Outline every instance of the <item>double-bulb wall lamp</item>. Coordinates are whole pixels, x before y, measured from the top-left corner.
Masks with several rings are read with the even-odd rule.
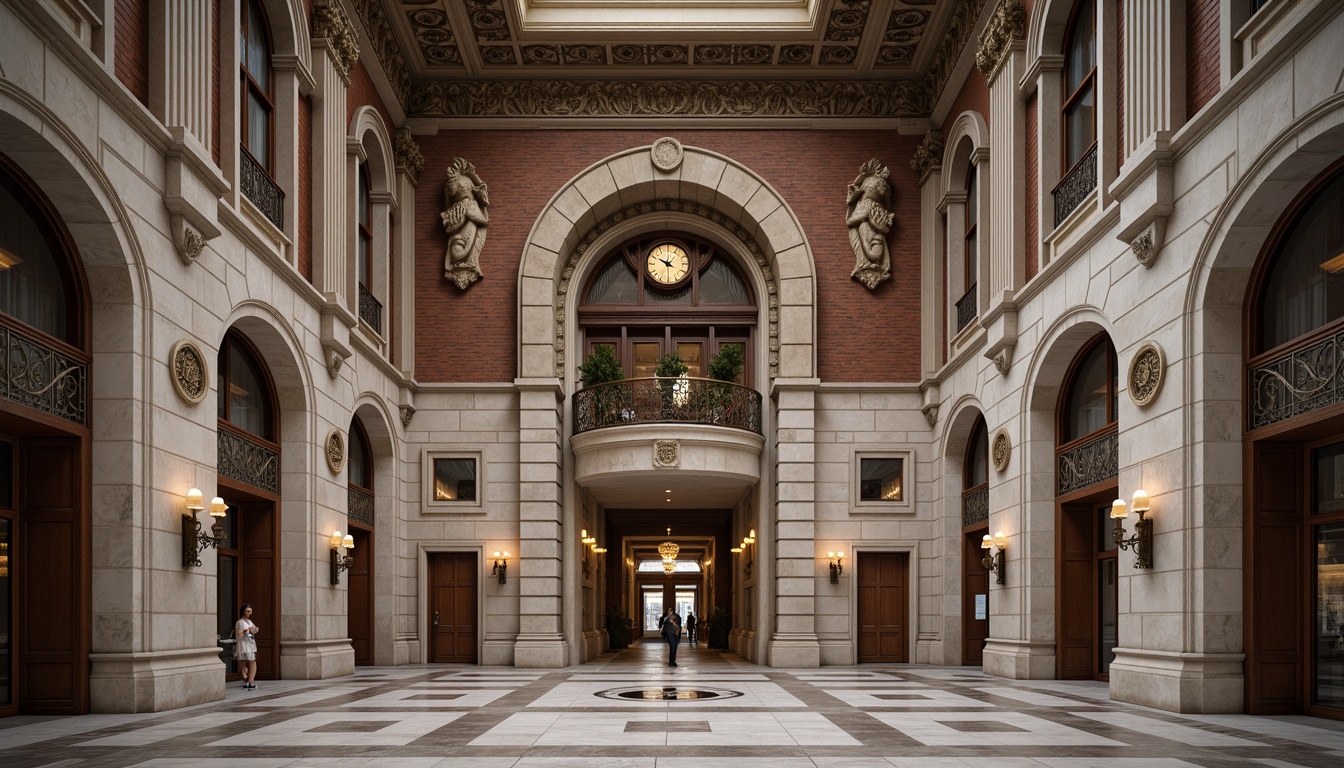
[[[1112,503],[1111,517],[1116,523],[1111,537],[1120,550],[1134,549],[1135,555],[1135,567],[1139,569],[1153,569],[1153,521],[1144,517],[1152,511],[1149,496],[1145,490],[1139,489],[1134,492],[1131,503],[1134,512],[1138,513],[1138,520],[1134,523],[1134,534],[1127,538],[1123,523],[1129,512],[1123,499],[1117,499]]]
[[[985,553],[981,561],[982,567],[996,575],[995,582],[1000,585],[1006,584],[1006,575],[1005,558],[1007,538],[1001,531],[997,531],[993,536],[987,534],[983,536],[981,546]]]
[[[502,584],[506,583],[507,563],[510,554],[506,551],[495,551],[493,554],[494,560],[491,575],[497,577],[498,583]]]
[[[754,529],[751,529],[746,537],[744,537],[739,545],[730,549],[730,552],[734,554],[741,554],[746,551],[749,546],[756,544],[756,533]],[[746,576],[750,577],[754,559],[749,552],[744,568],[744,572]]]
[[[225,540],[224,519],[227,514],[227,504],[219,497],[215,497],[210,501],[209,512],[213,519],[210,536],[202,532],[202,524],[197,515],[207,507],[203,502],[203,494],[199,489],[191,488],[187,493],[185,506],[187,510],[182,517],[182,540],[183,568],[201,567],[200,553],[205,549],[218,547]]]
[[[605,554],[608,549],[597,546],[597,539],[593,536],[584,528],[581,532],[580,542],[587,546],[589,551],[595,556]],[[582,561],[582,565],[585,577],[590,574],[590,566],[589,553],[585,551]]]
[[[828,552],[830,581],[831,584],[838,584],[839,577],[843,574],[843,560],[845,556],[843,552],[831,551]]]
[[[356,561],[352,553],[355,546],[353,536],[348,534],[343,536],[338,530],[333,532],[330,540],[331,546],[330,563],[331,561],[330,583],[334,586],[339,584],[339,574],[350,569]]]

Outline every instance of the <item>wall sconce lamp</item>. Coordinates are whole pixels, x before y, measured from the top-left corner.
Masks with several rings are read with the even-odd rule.
[[[985,554],[981,561],[982,566],[987,570],[995,574],[997,584],[1002,585],[1006,584],[1005,554],[1007,541],[1006,536],[999,530],[992,536],[986,534],[982,540],[981,547],[985,550]],[[991,552],[991,548],[997,548],[997,552]]]
[[[736,553],[741,553],[747,550],[748,546],[756,544],[756,533],[754,529],[751,529],[746,537],[745,536],[739,546],[729,551]],[[754,557],[749,552],[744,568],[744,572],[747,577],[751,576],[752,567],[754,563]]]
[[[1126,539],[1123,521],[1129,514],[1123,499],[1117,499],[1113,502],[1110,517],[1115,520],[1115,527],[1112,533],[1113,542],[1122,550],[1133,549],[1136,557],[1135,567],[1139,569],[1153,569],[1153,520],[1144,518],[1152,509],[1147,491],[1140,489],[1134,492],[1132,499],[1133,510],[1139,515],[1134,527],[1134,533]]]
[[[590,535],[586,529],[582,529],[581,532],[581,543],[591,546],[597,542],[596,538]]]
[[[355,562],[355,558],[351,553],[354,548],[354,541],[353,536],[348,534],[343,537],[339,530],[332,533],[331,540],[331,586],[339,585],[339,574],[351,568]]]
[[[493,553],[494,561],[491,576],[496,576],[499,584],[506,584],[507,560],[510,554],[506,551],[496,551]]]
[[[202,525],[196,514],[205,508],[202,492],[198,489],[192,488],[187,493],[185,506],[188,511],[182,517],[183,568],[201,567],[200,553],[209,548],[215,548],[225,540],[223,521],[227,513],[227,504],[219,497],[215,497],[210,501],[209,512],[214,521],[211,527],[211,536],[202,532]]]
[[[842,562],[844,558],[843,552],[828,551],[830,579],[830,584],[838,584],[839,577],[843,572],[843,567]]]

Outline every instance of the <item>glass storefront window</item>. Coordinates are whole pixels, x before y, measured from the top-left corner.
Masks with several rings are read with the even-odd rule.
[[[1344,708],[1344,521],[1315,526],[1315,619],[1313,626],[1315,649],[1314,659],[1315,703],[1327,707]]]

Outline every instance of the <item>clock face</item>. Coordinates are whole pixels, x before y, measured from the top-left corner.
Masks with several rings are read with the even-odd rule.
[[[656,283],[664,286],[679,283],[689,274],[690,266],[688,253],[681,246],[671,243],[663,243],[654,246],[650,251],[647,259],[646,270],[650,278]]]

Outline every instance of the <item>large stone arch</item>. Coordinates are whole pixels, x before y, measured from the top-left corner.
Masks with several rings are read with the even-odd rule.
[[[667,172],[655,166],[649,145],[624,151],[590,166],[558,191],[539,215],[526,241],[519,273],[519,372],[522,379],[558,379],[572,385],[576,353],[573,349],[571,286],[576,281],[574,256],[582,256],[615,220],[684,214],[680,222],[694,226],[697,218],[710,223],[722,241],[732,239],[758,246],[759,258],[754,266],[766,282],[778,285],[777,296],[762,291],[761,308],[778,312],[778,378],[811,378],[816,375],[815,322],[815,269],[806,235],[787,202],[763,178],[729,158],[697,147],[681,147],[679,164]]]
[[[401,538],[398,488],[403,479],[399,475],[398,469],[402,446],[395,427],[395,422],[385,399],[372,392],[366,392],[356,398],[352,418],[359,420],[368,437],[373,461],[375,495],[374,594],[385,599],[374,599],[373,653],[375,665],[407,664],[406,652],[396,649],[396,623],[397,601],[388,597],[396,595],[399,564],[398,542]]]
[[[943,468],[941,480],[942,512],[939,529],[943,550],[943,583],[947,586],[945,596],[961,595],[965,582],[961,575],[963,566],[961,541],[964,527],[962,510],[965,467],[970,434],[978,418],[984,416],[984,406],[974,394],[966,394],[957,399],[951,406],[948,417],[942,420],[940,463]],[[945,610],[942,615],[941,633],[948,640],[945,644],[945,664],[964,664],[962,652],[963,616],[959,610]],[[990,482],[995,479],[991,471]]]

